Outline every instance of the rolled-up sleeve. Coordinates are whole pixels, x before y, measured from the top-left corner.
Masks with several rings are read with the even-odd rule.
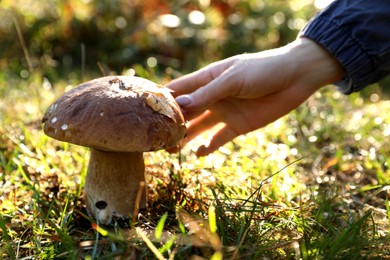
[[[370,84],[378,81],[390,73],[390,0],[336,0],[325,9],[316,15],[301,32],[299,36],[310,38],[323,46],[344,66],[346,73],[344,77],[341,81],[335,83],[343,93],[348,94],[358,91]]]

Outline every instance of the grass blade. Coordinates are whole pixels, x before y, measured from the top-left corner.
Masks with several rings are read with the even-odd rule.
[[[209,222],[210,230],[212,233],[216,233],[217,231],[217,224],[215,208],[213,205],[211,205],[208,210]]]
[[[168,212],[167,212],[165,213],[164,213],[162,217],[160,219],[157,225],[155,232],[155,234],[154,234],[156,239],[159,240],[161,238],[165,224],[165,222],[168,216]]]

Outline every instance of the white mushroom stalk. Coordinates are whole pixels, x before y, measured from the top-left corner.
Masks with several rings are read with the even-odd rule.
[[[89,215],[96,217],[101,224],[109,224],[114,216],[122,218],[130,216],[133,212],[137,212],[139,208],[145,208],[147,199],[145,183],[145,177],[144,173],[145,167],[142,152],[115,152],[103,151],[96,149],[91,149],[91,154],[84,190],[85,201]],[[137,201],[137,194],[140,194],[140,200]]]
[[[85,184],[84,197],[88,213],[102,224],[109,224],[114,216],[121,217],[131,216],[138,207],[142,208],[146,206],[147,196],[146,188],[140,184],[145,183],[143,152],[159,150],[176,146],[185,134],[184,119],[178,106],[168,90],[150,81],[138,77],[118,76],[111,76],[93,80],[80,85],[64,94],[52,105],[48,109],[43,118],[44,132],[48,135],[56,139],[91,148],[91,155]]]

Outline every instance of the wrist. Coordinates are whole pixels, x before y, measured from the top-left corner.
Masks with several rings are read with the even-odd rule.
[[[341,80],[345,72],[343,67],[339,61],[334,57],[322,46],[309,38],[303,37],[299,38],[289,45],[289,52],[292,58],[295,59],[295,64],[297,64],[296,71],[296,82],[315,91],[324,86]]]

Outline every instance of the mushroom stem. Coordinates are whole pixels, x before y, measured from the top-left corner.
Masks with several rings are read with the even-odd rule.
[[[113,216],[122,217],[132,216],[134,212],[135,207],[146,208],[146,192],[145,177],[144,173],[145,169],[142,152],[116,152],[104,151],[96,149],[91,149],[91,153],[84,190],[84,197],[88,213],[102,224],[109,224]],[[141,198],[137,206],[137,194],[141,191]]]

